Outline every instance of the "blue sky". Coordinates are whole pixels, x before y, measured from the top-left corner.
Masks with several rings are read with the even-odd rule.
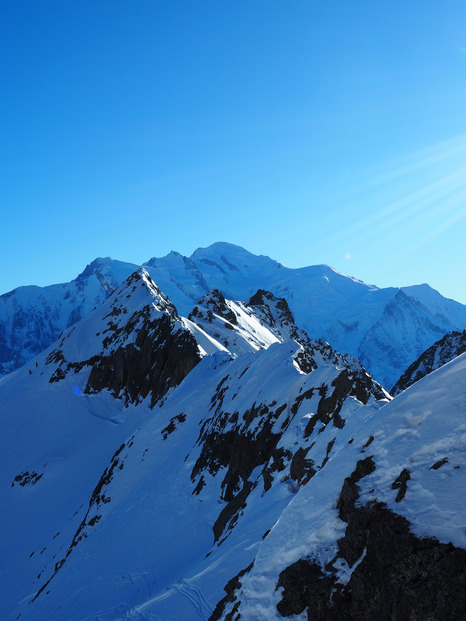
[[[0,292],[25,284],[44,285],[72,279],[97,255],[138,263],[173,250],[186,254],[220,240],[240,244],[256,254],[266,254],[292,268],[325,262],[342,272],[380,286],[428,283],[445,295],[466,303],[464,243],[466,226],[466,6],[463,1],[335,1],[287,0],[133,1],[110,0],[67,2],[5,0],[0,7],[1,136],[0,197],[2,230]]]

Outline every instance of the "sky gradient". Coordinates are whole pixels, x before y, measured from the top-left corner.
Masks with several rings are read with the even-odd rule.
[[[323,263],[377,286],[401,286],[426,282],[445,295],[466,303],[465,253],[466,213],[466,7],[463,1],[423,1],[380,3],[372,0],[312,2],[308,0],[166,1],[81,0],[77,2],[6,0],[0,6],[1,143],[0,196],[2,231],[0,293],[25,284],[45,285],[72,279],[98,255],[136,263],[176,250],[187,255],[216,241],[229,241],[293,267]]]

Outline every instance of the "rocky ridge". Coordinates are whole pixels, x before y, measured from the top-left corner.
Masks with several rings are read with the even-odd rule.
[[[409,366],[392,388],[390,392],[394,396],[400,393],[407,388],[424,377],[452,360],[466,351],[466,331],[460,332],[453,331],[443,337],[422,353],[420,357]]]
[[[83,389],[84,393],[91,394],[107,390],[115,397],[122,398],[125,404],[142,402],[149,394],[151,407],[165,395],[169,389],[179,384],[205,354],[186,321],[181,319],[172,303],[158,288],[144,269],[140,269],[127,278],[123,285],[114,291],[104,304],[83,320],[78,332],[72,327],[61,336],[58,345],[49,352],[45,361],[50,383],[63,381],[69,374],[76,374],[87,368],[88,376]],[[210,341],[215,349],[216,344]]]

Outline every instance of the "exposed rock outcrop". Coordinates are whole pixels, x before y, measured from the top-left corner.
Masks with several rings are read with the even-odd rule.
[[[407,388],[424,377],[466,351],[466,330],[462,332],[454,331],[446,335],[425,351],[406,370],[392,388],[390,392],[394,396],[400,393]]]
[[[382,620],[437,621],[463,619],[466,609],[466,551],[430,538],[419,538],[412,534],[407,520],[388,509],[383,503],[375,502],[360,507],[356,504],[359,494],[358,481],[376,468],[369,456],[358,463],[352,475],[345,479],[338,504],[340,516],[347,524],[345,536],[338,541],[338,556],[324,568],[311,558],[303,558],[281,571],[276,588],[284,587],[282,597],[277,607],[280,614],[286,617],[306,611],[309,621],[336,621],[342,619]],[[343,559],[352,572],[348,581],[340,579],[333,564]],[[406,484],[407,476],[402,473],[399,478],[399,488]]]

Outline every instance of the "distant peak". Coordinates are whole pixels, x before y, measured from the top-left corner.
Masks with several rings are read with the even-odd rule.
[[[192,258],[197,258],[201,256],[213,256],[220,257],[223,255],[229,258],[242,257],[259,257],[266,258],[272,261],[270,258],[265,255],[258,255],[253,253],[241,246],[226,242],[215,242],[209,246],[197,248],[192,255]]]
[[[190,259],[195,263],[202,263],[201,272],[207,266],[227,276],[235,272],[237,277],[246,270],[251,268],[256,269],[258,268],[263,269],[280,267],[280,264],[267,256],[254,254],[240,246],[225,242],[217,242],[206,248],[199,248],[191,255]]]
[[[90,276],[99,272],[105,267],[107,267],[113,260],[109,257],[100,257],[95,259],[89,264],[85,268],[76,278],[75,280],[79,281],[90,277]]]
[[[192,256],[203,253],[207,251],[211,251],[217,253],[232,251],[249,252],[242,247],[228,242],[219,241],[212,244],[206,247],[200,247],[195,250]]]
[[[186,257],[177,251],[172,250],[161,258],[157,257],[152,257],[142,265],[149,267],[158,267],[162,265],[164,266],[175,263],[184,262],[189,261]]]

